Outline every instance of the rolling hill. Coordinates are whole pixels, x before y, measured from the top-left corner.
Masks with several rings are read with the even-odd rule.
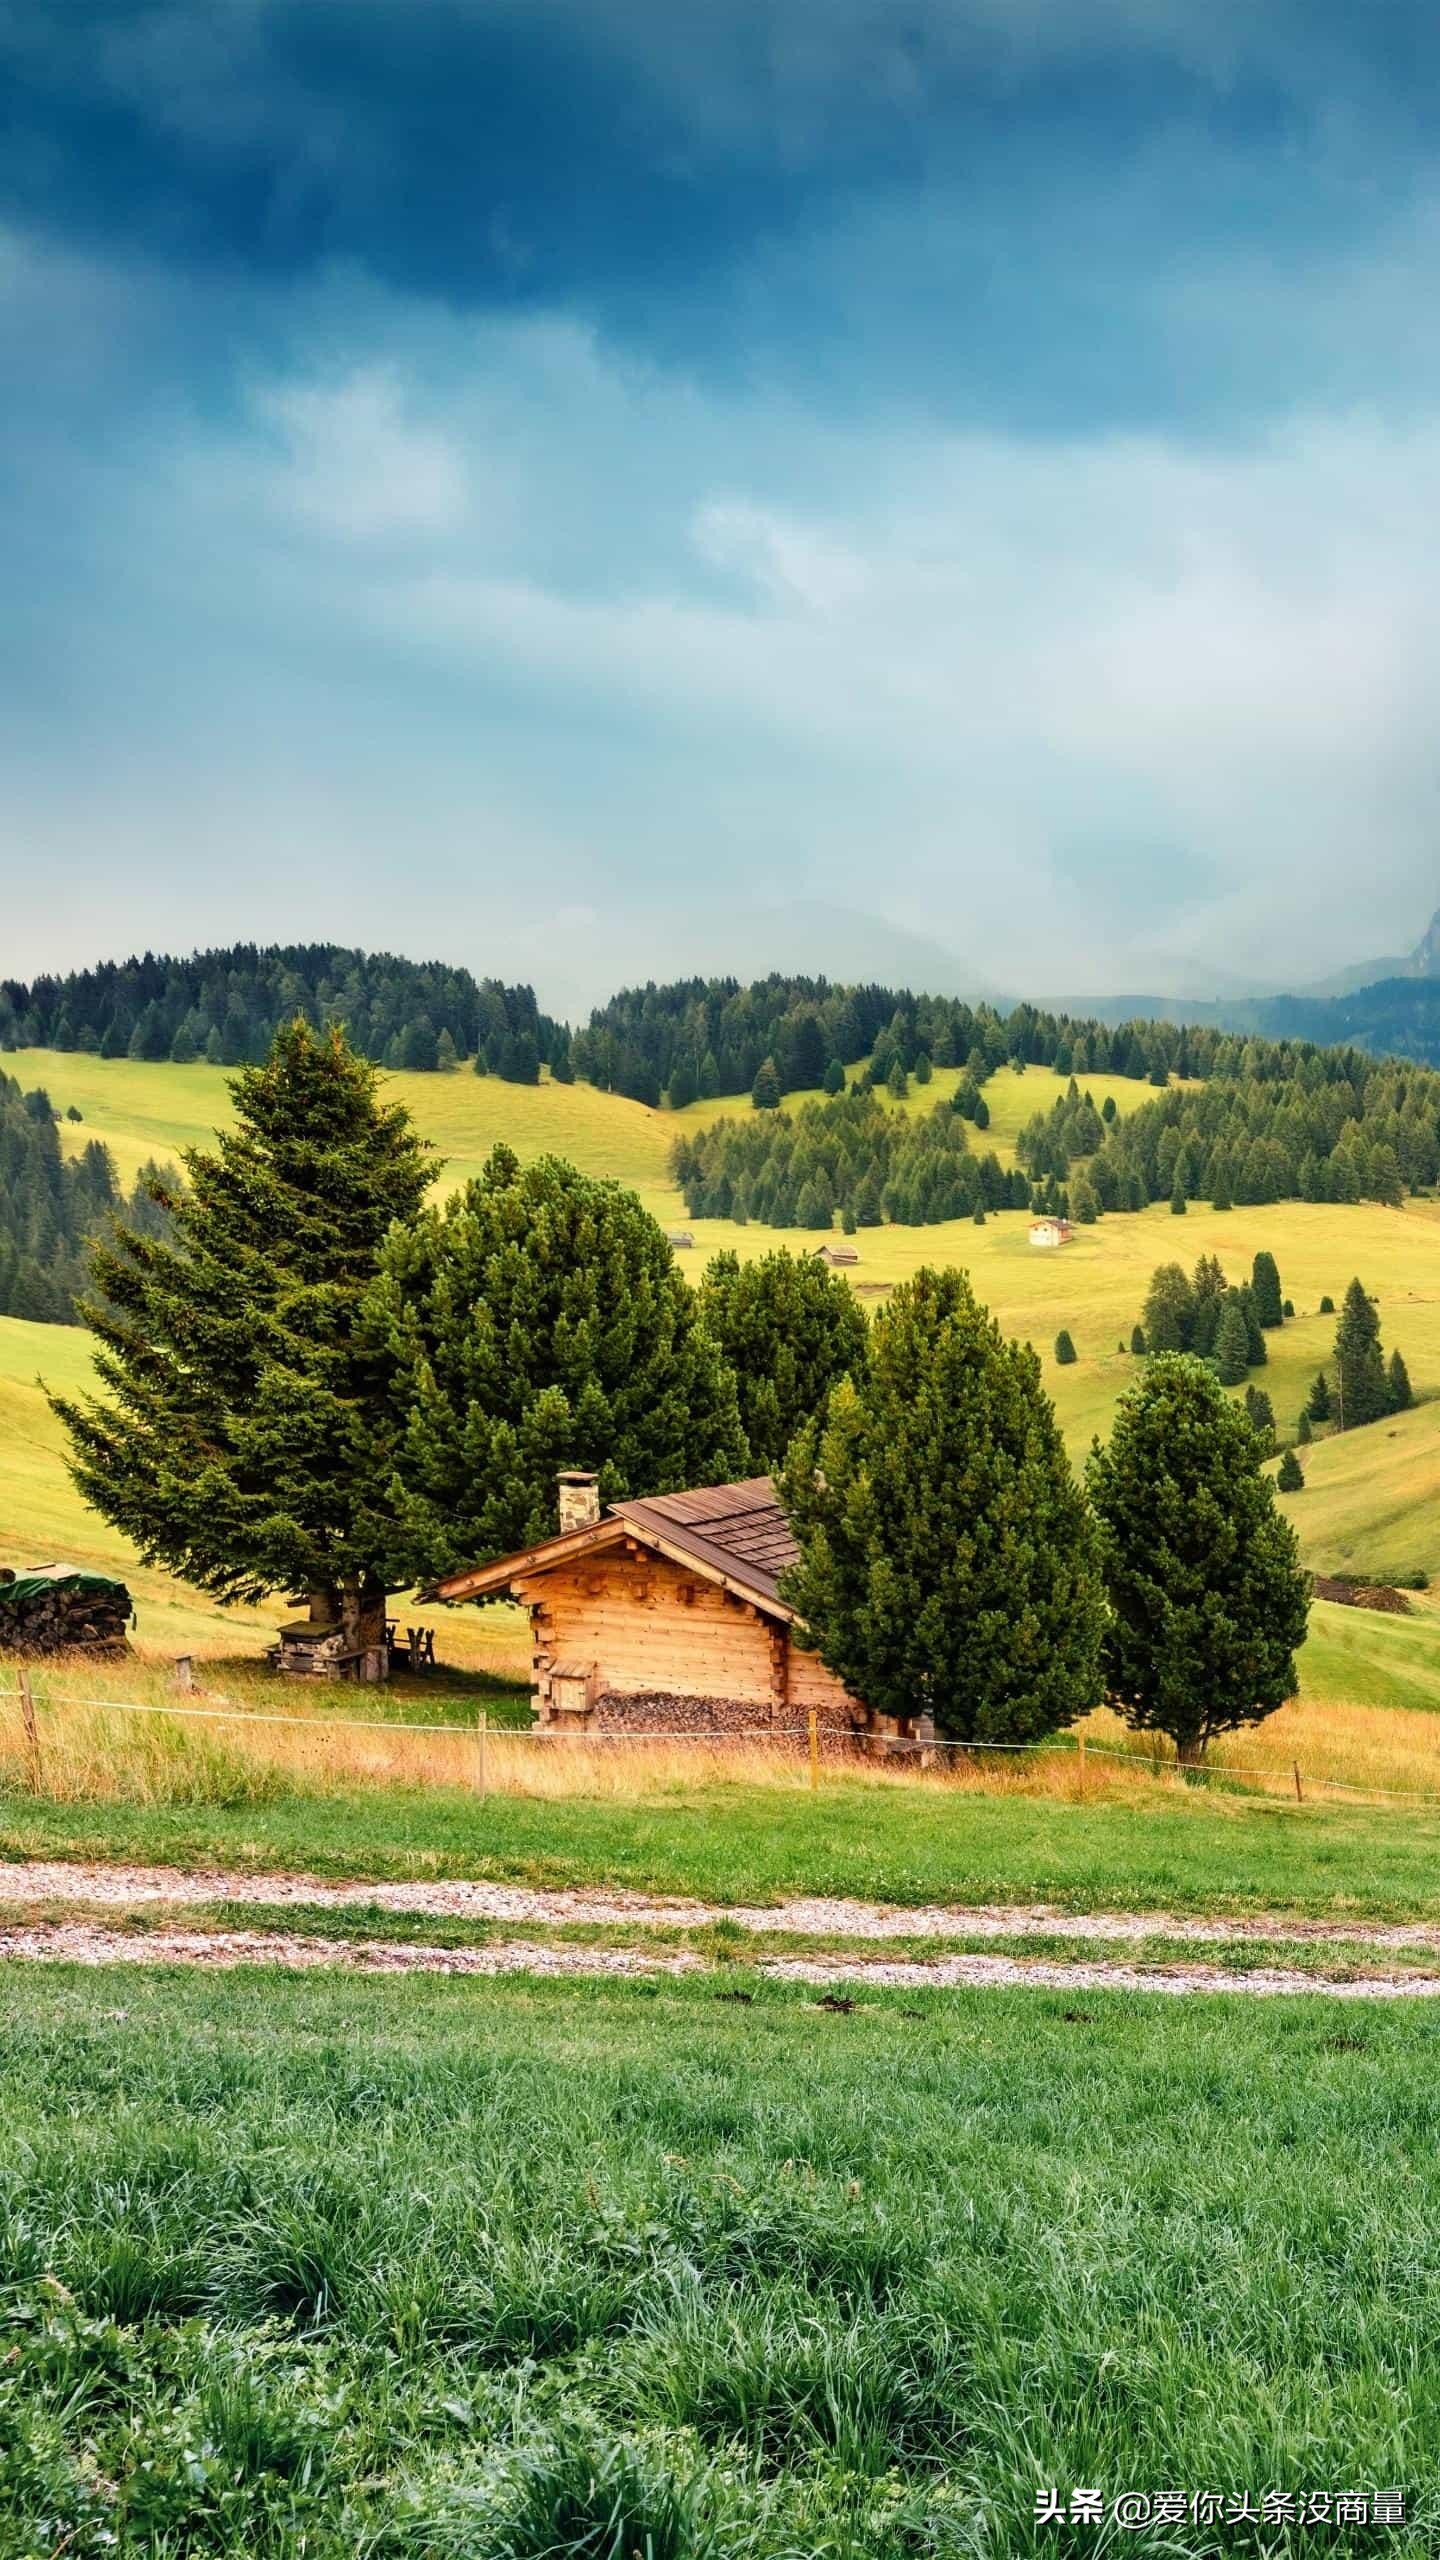
[[[963,1263],[1006,1329],[1038,1344],[1072,1457],[1080,1460],[1137,1370],[1126,1345],[1156,1263],[1214,1251],[1237,1280],[1262,1246],[1274,1252],[1298,1318],[1270,1339],[1270,1365],[1260,1374],[1283,1430],[1291,1427],[1334,1330],[1317,1305],[1358,1271],[1379,1295],[1386,1342],[1403,1350],[1420,1400],[1413,1411],[1363,1433],[1318,1442],[1306,1455],[1306,1490],[1288,1499],[1309,1562],[1321,1571],[1440,1571],[1440,1203],[1413,1200],[1403,1209],[1294,1203],[1221,1212],[1194,1206],[1183,1220],[1159,1206],[1080,1229],[1064,1251],[1043,1256],[1028,1245],[1028,1216],[1007,1211],[975,1224],[865,1230],[854,1284],[870,1305],[926,1261]],[[575,1084],[520,1086],[462,1073],[397,1075],[388,1080],[437,1149],[437,1183],[445,1190],[474,1174],[501,1138],[525,1158],[557,1151],[595,1175],[626,1181],[667,1224],[687,1226],[696,1243],[682,1264],[693,1278],[722,1245],[747,1257],[778,1243],[796,1251],[817,1240],[796,1231],[688,1220],[669,1175],[669,1149],[680,1128],[744,1105],[700,1102],[678,1115]],[[0,1557],[63,1555],[126,1568],[141,1602],[146,1637],[164,1646],[256,1650],[274,1623],[275,1610],[222,1612],[163,1577],[134,1566],[117,1537],[82,1509],[64,1471],[59,1434],[37,1380],[72,1389],[84,1376],[89,1347],[79,1330],[0,1320]],[[63,1124],[67,1146],[102,1137],[128,1179],[145,1159],[203,1142],[229,1109],[224,1069],[101,1059],[77,1053],[25,1051],[17,1065],[81,1120]],[[1341,1623],[1326,1677],[1366,1678],[1440,1687],[1440,1621],[1420,1618],[1353,1629],[1353,1613],[1326,1612]],[[1009,1160],[1021,1123],[1058,1090],[1048,1071],[1004,1068],[985,1086],[992,1122],[983,1142]],[[449,1658],[493,1661],[515,1642],[495,1614],[459,1613],[444,1622]],[[1090,1078],[1098,1102],[1111,1092],[1121,1113],[1148,1098],[1148,1086],[1131,1078]],[[892,1109],[926,1109],[959,1079],[943,1069]],[[1056,1368],[1050,1348],[1064,1325],[1080,1353],[1074,1367]]]

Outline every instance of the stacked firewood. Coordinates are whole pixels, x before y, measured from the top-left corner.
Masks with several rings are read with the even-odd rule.
[[[49,1653],[70,1649],[101,1650],[124,1649],[133,1613],[131,1595],[122,1581],[54,1564],[33,1569],[0,1567],[0,1652]]]

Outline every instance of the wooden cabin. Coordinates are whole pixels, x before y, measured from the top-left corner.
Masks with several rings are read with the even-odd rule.
[[[832,1267],[844,1267],[857,1265],[860,1260],[858,1250],[851,1245],[826,1243],[815,1249],[814,1258],[820,1259]]]
[[[811,1709],[827,1732],[883,1750],[928,1738],[919,1725],[872,1714],[818,1659],[793,1641],[797,1612],[780,1596],[779,1579],[798,1551],[770,1477],[614,1504],[602,1514],[595,1477],[568,1470],[561,1482],[561,1533],[537,1546],[444,1578],[423,1596],[451,1603],[510,1596],[529,1610],[532,1640],[532,1704],[537,1724],[555,1729],[804,1732]]]
[[[674,1251],[694,1250],[694,1234],[686,1229],[668,1230],[666,1240]]]

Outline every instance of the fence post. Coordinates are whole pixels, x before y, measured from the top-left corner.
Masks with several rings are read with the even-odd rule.
[[[175,1657],[175,1675],[177,1687],[184,1692],[190,1692],[194,1690],[193,1659],[188,1653]]]
[[[22,1663],[18,1672],[18,1680],[21,1714],[30,1768],[30,1781],[32,1792],[38,1796],[42,1791],[42,1768],[36,1712],[28,1669]]]
[[[810,1785],[813,1791],[819,1787],[819,1749],[817,1712],[812,1706],[808,1715],[808,1729],[810,1776]]]
[[[1301,1778],[1298,1762],[1293,1764],[1295,1793],[1297,1802],[1303,1802]]]
[[[482,1798],[487,1794],[487,1710],[483,1705],[478,1709],[476,1733],[477,1749],[476,1782],[477,1790]]]
[[[1086,1793],[1086,1779],[1085,1740],[1083,1735],[1077,1735],[1078,1767],[1078,1791],[1083,1800]]]

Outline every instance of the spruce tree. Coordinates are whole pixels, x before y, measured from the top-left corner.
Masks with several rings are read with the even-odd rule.
[[[1273,1454],[1275,1438],[1275,1424],[1272,1400],[1265,1391],[1252,1384],[1247,1386],[1244,1399],[1246,1413],[1267,1455]]]
[[[866,1318],[846,1279],[812,1255],[794,1255],[780,1248],[743,1265],[732,1251],[715,1255],[697,1292],[703,1323],[735,1375],[741,1419],[755,1471],[778,1473],[789,1445],[803,1425],[823,1409],[830,1390],[843,1376],[861,1376],[869,1354]]]
[[[832,1098],[844,1091],[846,1079],[843,1065],[838,1058],[832,1057],[827,1066],[824,1078],[824,1092]]]
[[[1308,1590],[1293,1532],[1278,1511],[1249,1420],[1197,1359],[1168,1354],[1148,1362],[1140,1380],[1122,1399],[1109,1443],[1093,1451],[1088,1474],[1111,1616],[1103,1653],[1108,1692],[1133,1728],[1169,1734],[1182,1764],[1198,1764],[1214,1735],[1261,1721],[1295,1692],[1295,1655],[1307,1632]]]
[[[1170,1204],[1171,1214],[1182,1216],[1188,1214],[1188,1200],[1184,1189],[1177,1174],[1171,1196]]]
[[[1292,1492],[1303,1489],[1305,1480],[1301,1464],[1293,1449],[1286,1448],[1277,1471],[1276,1482],[1279,1491]]]
[[[777,1110],[782,1097],[779,1076],[773,1059],[768,1057],[762,1063],[755,1076],[751,1094],[752,1106],[758,1110]]]
[[[1391,1411],[1398,1412],[1409,1409],[1413,1403],[1413,1394],[1406,1365],[1400,1352],[1397,1348],[1391,1355],[1386,1371]]]
[[[388,1238],[365,1310],[366,1331],[390,1370],[395,1450],[392,1491],[411,1577],[424,1579],[544,1539],[556,1529],[556,1475],[565,1466],[594,1468],[605,1501],[719,1482],[745,1473],[748,1457],[732,1372],[704,1327],[696,1295],[678,1269],[662,1229],[634,1194],[549,1157],[521,1169],[512,1151],[500,1145],[478,1179]]]
[[[1087,1510],[1074,1483],[1033,1349],[1005,1339],[961,1272],[921,1269],[873,1320],[869,1369],[834,1389],[825,1414],[802,1430],[787,1459],[782,1490],[801,1551],[782,1588],[801,1613],[821,1657],[854,1694],[878,1711],[907,1717],[928,1711],[946,1737],[997,1742],[1034,1739],[1072,1721],[1098,1702],[1102,1609]]]
[[[1391,1407],[1380,1338],[1379,1316],[1357,1276],[1348,1286],[1337,1326],[1335,1348],[1338,1382],[1337,1398],[1341,1428],[1347,1431],[1381,1418]]]
[[[1329,1384],[1325,1373],[1322,1369],[1317,1374],[1307,1402],[1307,1413],[1312,1422],[1327,1422],[1331,1417],[1333,1408]]]
[[[1190,1279],[1178,1262],[1157,1267],[1152,1276],[1144,1307],[1143,1322],[1146,1339],[1151,1352],[1175,1351],[1189,1347],[1195,1318],[1195,1296]]]
[[[1073,1340],[1068,1330],[1062,1328],[1055,1338],[1054,1349],[1054,1357],[1057,1365],[1073,1365],[1077,1359],[1077,1355]]]
[[[1304,1446],[1310,1445],[1313,1439],[1313,1431],[1311,1419],[1308,1409],[1302,1409],[1298,1419],[1296,1438],[1299,1445]]]
[[[1132,1329],[1130,1344],[1131,1353],[1137,1356],[1145,1356],[1147,1351],[1147,1338],[1143,1326],[1137,1323]]]
[[[1249,1363],[1249,1348],[1244,1313],[1238,1302],[1229,1302],[1224,1307],[1215,1339],[1214,1357],[1218,1379],[1223,1386],[1236,1386],[1244,1380]]]
[[[1255,1254],[1252,1267],[1252,1286],[1259,1322],[1264,1327],[1271,1328],[1281,1325],[1284,1319],[1284,1308],[1278,1268],[1273,1254],[1263,1250]]]
[[[266,1062],[231,1079],[237,1123],[208,1150],[186,1150],[183,1186],[152,1178],[147,1197],[165,1215],[161,1234],[122,1230],[94,1248],[88,1318],[96,1338],[99,1397],[52,1400],[71,1437],[71,1473],[85,1500],[136,1544],[142,1556],[225,1601],[257,1601],[276,1591],[311,1593],[313,1609],[342,1623],[354,1650],[382,1634],[384,1593],[405,1577],[386,1493],[386,1363],[359,1335],[357,1315],[388,1229],[416,1217],[431,1171],[404,1109],[379,1102],[375,1067],[354,1055],[338,1031],[319,1035],[300,1018],[277,1033]]]

